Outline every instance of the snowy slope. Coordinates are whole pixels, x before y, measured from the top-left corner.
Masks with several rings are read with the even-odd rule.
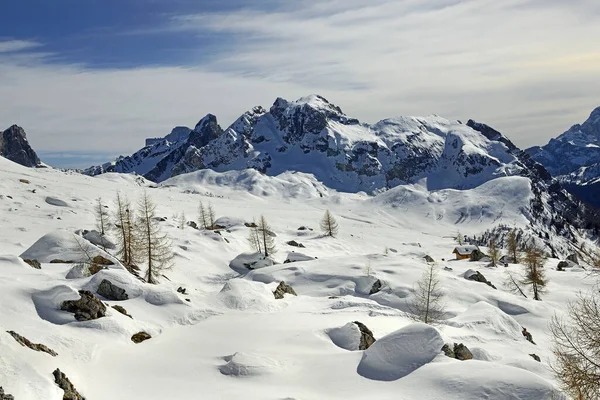
[[[0,386],[20,400],[62,398],[62,391],[54,384],[51,372],[58,366],[87,399],[125,398],[130,399],[366,399],[376,394],[378,399],[559,399],[549,364],[553,357],[546,328],[549,317],[565,311],[567,300],[593,284],[581,268],[555,272],[556,259],[548,260],[549,291],[541,303],[503,291],[504,268],[485,268],[485,264],[451,260],[455,232],[474,235],[503,223],[527,229],[531,222],[531,199],[536,197],[528,177],[499,177],[470,190],[449,189],[430,191],[424,183],[398,187],[376,196],[336,192],[306,173],[286,173],[272,177],[252,171],[226,172],[200,171],[171,178],[158,187],[138,176],[110,173],[92,177],[49,169],[27,169],[0,158],[0,359]],[[30,249],[41,237],[94,228],[93,203],[100,194],[112,209],[116,190],[135,201],[145,190],[157,203],[162,228],[172,238],[176,265],[157,286],[143,283],[118,266],[89,277],[65,278],[74,265],[43,263],[40,270],[34,269],[17,257],[23,253],[42,258],[44,249],[57,250],[47,239]],[[426,265],[424,255],[431,255],[437,262],[448,307],[444,323],[432,328],[413,323],[406,313],[413,286]],[[295,250],[317,259],[269,266],[240,274],[228,265],[240,254],[249,251],[245,223],[263,213],[277,235],[275,261],[281,263]],[[77,289],[95,290],[104,278],[128,290],[129,300],[105,302],[125,307],[133,319],[108,308],[106,317],[83,323],[57,308],[62,300],[77,298]],[[328,332],[354,321],[363,322],[378,340],[368,351],[350,351],[336,345]],[[226,229],[219,234],[178,226],[176,215],[184,212],[189,220],[196,219],[199,201],[211,202]],[[325,209],[330,209],[341,225],[338,238],[322,237],[317,226]],[[460,361],[442,355],[440,343],[463,343],[473,352],[474,360]],[[58,352],[57,358],[19,345],[6,331],[13,330]],[[293,286],[298,295],[276,300],[271,293],[282,279]],[[468,269],[480,270],[499,290],[463,278]],[[131,343],[130,336],[143,329],[154,337],[140,344]],[[532,333],[537,345],[532,345],[519,333],[522,325]],[[382,283],[381,292],[369,294],[376,280]],[[285,244],[291,239],[303,243],[303,250]],[[475,143],[467,155],[478,155],[481,144]],[[541,364],[528,355],[534,353],[541,357]],[[179,286],[186,288],[186,295],[176,292]],[[509,270],[520,271],[520,265],[510,265]]]

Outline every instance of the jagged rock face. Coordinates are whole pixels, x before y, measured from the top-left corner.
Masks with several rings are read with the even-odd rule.
[[[41,162],[35,152],[28,143],[24,129],[16,125],[14,125],[2,132],[0,139],[0,155],[12,161],[27,167],[35,167],[41,164]]]
[[[75,314],[75,319],[78,321],[85,321],[97,319],[105,316],[106,312],[106,306],[92,293],[88,291],[80,290],[79,293],[81,297],[79,300],[70,300],[64,301],[61,305],[61,310],[67,311]]]
[[[534,160],[544,165],[548,171],[560,181],[572,193],[596,206],[600,205],[600,106],[591,113],[589,118],[582,124],[575,125],[555,139],[551,139],[547,145],[540,147],[532,147],[526,151]]]
[[[483,135],[469,126],[435,116],[424,118],[405,117],[386,119],[373,125],[365,124],[344,114],[341,109],[320,96],[313,95],[293,102],[278,98],[268,111],[261,107],[256,107],[245,113],[223,132],[214,116],[209,114],[199,122],[186,140],[171,142],[172,134],[153,144],[128,157],[121,158],[110,164],[91,168],[83,172],[93,175],[107,171],[128,172],[134,171],[157,183],[175,175],[208,168],[221,172],[225,171],[252,168],[269,175],[276,175],[288,170],[312,173],[327,186],[344,191],[375,191],[426,179],[430,189],[475,187],[494,177],[518,173],[521,168],[515,155],[511,154],[511,143],[498,133]]]

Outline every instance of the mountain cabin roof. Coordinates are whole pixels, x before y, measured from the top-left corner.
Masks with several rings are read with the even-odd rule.
[[[478,250],[478,247],[474,245],[465,245],[461,246],[457,246],[454,250],[453,253],[457,253],[462,256],[468,255],[472,254],[474,250]]]

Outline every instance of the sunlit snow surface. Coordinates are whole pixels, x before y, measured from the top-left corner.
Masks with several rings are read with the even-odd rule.
[[[53,382],[52,371],[59,367],[87,399],[462,399],[550,399],[556,383],[548,366],[552,356],[547,327],[551,315],[564,313],[567,301],[593,284],[581,268],[555,271],[557,260],[548,260],[546,270],[550,283],[541,303],[514,295],[502,289],[505,268],[490,269],[479,263],[451,260],[455,233],[474,234],[501,223],[524,227],[528,223],[523,213],[531,197],[529,181],[520,177],[498,178],[468,191],[448,190],[429,192],[419,185],[398,187],[377,196],[339,193],[323,186],[310,175],[289,173],[270,178],[253,171],[219,173],[204,171],[176,177],[157,187],[131,175],[107,174],[95,178],[48,169],[26,169],[0,158],[0,385],[19,400],[62,399],[62,391]],[[157,203],[162,227],[173,240],[175,266],[157,286],[140,283],[118,264],[92,277],[66,277],[74,265],[49,263],[54,256],[70,260],[72,253],[71,233],[81,229],[94,229],[93,200],[101,195],[111,208],[117,190],[135,202],[145,189]],[[426,265],[425,254],[436,259],[446,297],[447,319],[437,327],[415,324],[405,315],[414,284]],[[77,289],[96,290],[103,278],[127,290],[130,299],[105,303],[124,306],[133,319],[107,307],[107,317],[82,323],[59,309],[61,301],[78,298]],[[273,228],[278,251],[273,258],[278,264],[261,263],[250,272],[231,262],[242,253],[251,253],[244,224],[263,213]],[[188,220],[196,219],[198,202],[211,202],[226,229],[219,234],[178,227],[176,215],[184,211]],[[368,351],[358,351],[354,328],[346,326],[353,321],[363,322],[378,340]],[[57,358],[22,347],[6,331],[15,331],[58,352]],[[340,223],[338,238],[321,237],[318,222],[328,208]],[[474,360],[460,361],[443,356],[442,343],[465,344],[473,352]],[[283,279],[299,294],[276,301],[271,293]],[[499,290],[463,278],[468,269],[480,270]],[[17,256],[24,253],[42,260],[42,270],[33,269]],[[316,259],[282,264],[293,250]],[[150,332],[152,339],[136,345],[129,338],[138,331]],[[530,344],[520,333],[522,325],[532,334],[537,345]],[[380,293],[368,294],[376,279],[383,283]],[[44,201],[48,196],[66,203],[60,206]],[[305,245],[300,249],[285,244],[292,239]],[[535,352],[543,362],[537,363],[530,355]],[[513,264],[508,269],[517,273],[521,267]],[[186,296],[177,292],[178,287],[186,288]],[[315,230],[298,230],[303,225]]]

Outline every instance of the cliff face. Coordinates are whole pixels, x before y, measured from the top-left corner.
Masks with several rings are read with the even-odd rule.
[[[28,143],[24,129],[16,125],[14,125],[2,132],[0,136],[0,155],[12,161],[27,167],[36,167],[42,163],[35,152]]]

